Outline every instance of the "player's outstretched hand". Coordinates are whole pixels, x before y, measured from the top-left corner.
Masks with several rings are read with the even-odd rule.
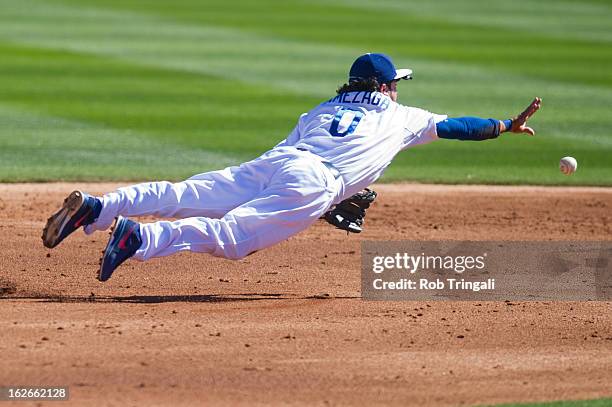
[[[535,135],[535,131],[531,128],[526,125],[527,120],[536,112],[538,111],[541,105],[541,98],[536,97],[524,111],[516,117],[512,119],[512,125],[509,131],[513,133],[526,133],[532,136]]]

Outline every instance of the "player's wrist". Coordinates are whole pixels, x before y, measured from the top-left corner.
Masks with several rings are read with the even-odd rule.
[[[505,129],[501,132],[507,132],[511,131],[512,127],[513,120],[511,119],[507,119],[502,121],[502,124],[503,122]]]

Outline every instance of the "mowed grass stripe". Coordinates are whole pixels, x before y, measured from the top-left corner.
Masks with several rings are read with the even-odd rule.
[[[42,50],[0,43],[0,53],[6,58],[0,68],[0,102],[30,111],[37,111],[48,116],[55,116],[105,127],[135,131],[142,135],[172,144],[218,152],[248,159],[278,143],[294,126],[296,113],[315,103],[315,100],[256,86],[238,85],[234,82],[210,76],[145,67],[94,55],[82,55],[64,51]],[[4,132],[0,137],[13,137]]]
[[[161,16],[116,11],[77,5],[71,6],[32,0],[24,0],[17,3],[6,0],[0,0],[0,39],[31,46],[108,56],[137,64],[172,70],[217,76],[250,84],[274,85],[281,89],[305,95],[318,95],[327,94],[337,86],[339,72],[344,77],[347,61],[351,61],[359,50],[342,50],[332,46],[324,47],[319,44],[297,43],[280,38],[258,36],[236,29],[222,27],[197,25],[173,21]]]
[[[63,180],[78,181],[101,180],[141,180],[145,178],[158,179],[183,179],[195,174],[238,162],[236,158],[228,155],[183,147],[159,141],[132,131],[117,129],[57,118],[20,110],[0,104],[0,120],[3,124],[1,131],[11,137],[0,137],[0,182],[51,181]],[[142,174],[142,168],[146,168],[146,174]]]
[[[157,67],[205,73],[250,83],[259,83],[284,90],[290,89],[300,94],[319,96],[322,100],[330,95],[346,74],[346,67],[358,51],[331,46],[322,47],[254,36],[239,31],[220,28],[180,25],[160,19],[93,9],[66,8],[51,4],[36,8],[38,14],[34,15],[28,9],[14,8],[5,13],[7,20],[0,30],[0,36],[40,46],[113,56],[132,62],[141,63]],[[527,97],[537,94],[546,98],[546,103],[557,110],[551,116],[558,124],[558,118],[562,116],[567,135],[574,133],[585,124],[597,125],[597,121],[606,118],[607,106],[612,100],[611,91],[584,86],[531,79],[470,66],[456,65],[450,71],[447,64],[432,61],[398,58],[398,64],[408,64],[416,69],[417,80],[404,87],[402,102],[453,115],[462,114],[503,115],[522,107]],[[607,122],[599,125],[603,137],[608,137]],[[598,135],[589,133],[589,139],[598,140]],[[232,109],[232,104],[225,104],[223,109]],[[574,122],[578,128],[566,125]],[[452,98],[452,103],[444,103]]]
[[[196,24],[174,21],[165,15],[151,15],[160,5],[147,5],[147,12],[142,14],[79,6],[65,6],[58,4],[28,0],[15,3],[4,1],[3,23],[0,27],[0,37],[35,46],[112,56],[158,67],[215,75],[251,83],[255,82],[295,91],[300,94],[328,95],[346,75],[346,67],[362,49],[358,41],[352,41],[349,48],[337,44],[339,37],[331,32],[325,45],[318,43],[320,30],[310,36],[308,41],[294,40],[281,36],[264,36],[245,31],[238,27],[228,28],[212,24],[206,20]],[[398,62],[419,63],[418,56],[398,58]],[[478,69],[473,63],[456,66],[459,71]],[[218,15],[214,7],[206,7],[207,15]],[[592,71],[593,67],[591,60],[581,62]],[[160,11],[184,10],[178,5]],[[509,77],[502,73],[493,71],[503,81]],[[438,66],[448,71],[448,64],[437,62]],[[436,65],[435,60],[424,59],[430,65]],[[454,53],[444,54],[445,58],[452,58]],[[236,18],[241,14],[235,11],[231,14]],[[456,81],[456,77],[447,75],[451,81]],[[216,24],[222,24],[225,20],[219,19]],[[565,77],[560,83],[565,83],[569,78]],[[571,83],[581,79],[573,77]],[[373,29],[373,35],[381,31]],[[128,2],[133,6],[139,2]],[[203,15],[195,12],[189,15]]]
[[[283,138],[293,125],[298,114],[331,94],[357,51],[331,43],[321,50],[313,43],[251,34],[242,30],[183,24],[165,18],[89,8],[75,8],[32,2],[6,8],[0,30],[0,37],[50,50],[5,45],[1,52],[7,63],[0,66],[4,71],[5,102],[56,115],[122,129],[130,129],[176,143],[253,158]],[[604,157],[609,151],[609,91],[592,86],[529,78],[465,64],[447,65],[439,61],[397,58],[400,63],[408,62],[416,69],[418,80],[402,84],[401,102],[452,115],[468,114],[502,117],[523,107],[528,95],[543,95],[548,110],[539,114],[534,123],[543,137],[534,140],[518,139],[481,143],[440,142],[402,154],[385,179],[409,179],[450,182],[610,183],[611,164]],[[564,178],[555,171],[558,154],[575,154],[581,163],[590,163],[576,177]],[[327,69],[319,69],[302,61],[317,61]],[[505,157],[511,168],[498,161]],[[83,55],[60,51],[67,49]],[[222,43],[226,35],[231,40]]]
[[[463,25],[476,26],[492,29],[503,28],[512,31],[528,32],[541,36],[566,39],[579,39],[596,43],[612,41],[612,30],[609,23],[612,18],[612,5],[609,0],[600,2],[570,1],[517,0],[510,2],[483,0],[460,1],[452,0],[437,0],[433,2],[427,2],[415,0],[337,0],[336,2],[352,8],[408,14],[431,18],[441,19]],[[325,3],[325,0],[316,0],[316,2]]]
[[[385,4],[377,1],[363,2],[368,8],[356,7],[351,3],[297,1],[293,2],[237,0],[231,3],[213,2],[202,3],[191,0],[178,0],[171,3],[154,3],[144,0],[123,1],[119,0],[96,0],[89,3],[118,10],[129,10],[148,15],[156,15],[202,26],[221,26],[251,31],[260,35],[319,44],[324,47],[330,44],[364,50],[380,49],[401,55],[438,61],[471,64],[546,79],[552,79],[612,87],[612,73],[609,68],[612,57],[612,42],[582,40],[570,27],[565,38],[552,37],[547,33],[541,34],[508,24],[503,27],[478,26],[471,23],[469,18],[460,23],[454,20],[452,11],[447,11],[442,4],[434,7],[435,13],[421,14],[385,9]],[[547,0],[537,3],[507,2],[502,9],[509,17],[526,13],[536,21],[548,19],[546,4],[554,10],[564,9],[553,0]],[[502,14],[496,1],[480,8],[479,19],[498,18]],[[595,19],[595,27],[606,32],[605,22],[600,18],[608,14],[591,11],[586,14],[586,19]],[[475,9],[479,3],[457,2],[456,8]],[[576,11],[562,19],[569,26],[575,24],[574,17],[581,14]],[[79,5],[79,1],[71,0],[65,4]],[[594,5],[586,4],[587,10]]]
[[[578,143],[560,145],[551,140],[542,138],[528,142],[505,138],[498,140],[478,143],[466,142],[440,141],[434,144],[419,147],[399,154],[386,172],[383,181],[396,182],[408,180],[423,182],[458,184],[523,184],[527,183],[545,185],[612,185],[609,163],[610,151],[588,148]],[[559,158],[570,154],[577,158],[579,165],[578,172],[570,177],[562,175],[558,168]]]

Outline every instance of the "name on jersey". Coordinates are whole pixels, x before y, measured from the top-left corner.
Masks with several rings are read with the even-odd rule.
[[[375,106],[379,106],[383,109],[386,109],[388,107],[390,99],[378,92],[369,92],[364,91],[360,92],[350,92],[339,94],[333,98],[327,101],[326,103],[346,103],[369,104]]]

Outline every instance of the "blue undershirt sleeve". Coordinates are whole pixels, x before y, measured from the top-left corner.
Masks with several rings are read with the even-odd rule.
[[[437,135],[441,138],[463,140],[478,141],[496,138],[500,135],[500,125],[498,120],[492,119],[484,119],[476,117],[461,117],[457,118],[449,118],[436,124]]]

